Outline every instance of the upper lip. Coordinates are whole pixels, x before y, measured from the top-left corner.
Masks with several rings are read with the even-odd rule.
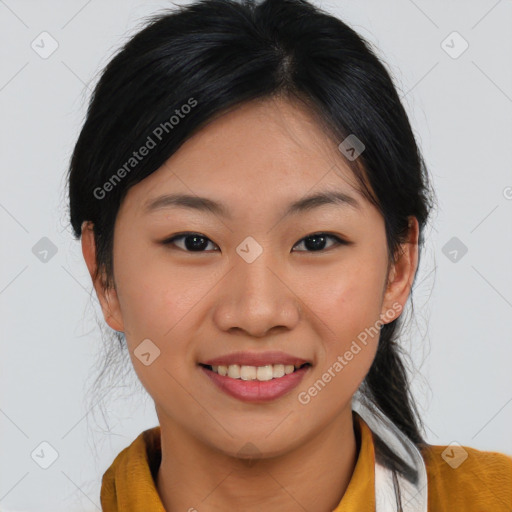
[[[201,364],[212,366],[218,366],[220,365],[227,366],[235,364],[249,366],[260,366],[281,364],[299,366],[310,362],[306,360],[280,351],[256,352],[239,351],[224,355],[202,362]]]

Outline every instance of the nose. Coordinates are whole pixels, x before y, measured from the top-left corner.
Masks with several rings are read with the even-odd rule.
[[[266,336],[273,330],[278,331],[292,330],[299,323],[301,315],[300,298],[294,293],[293,286],[288,275],[283,271],[281,266],[275,264],[275,259],[267,258],[264,251],[255,261],[249,263],[240,258],[225,279],[217,301],[214,314],[214,320],[218,328],[224,331],[243,331],[247,336],[258,338]]]

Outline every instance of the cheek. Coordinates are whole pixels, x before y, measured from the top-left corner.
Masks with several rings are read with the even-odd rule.
[[[333,286],[330,302],[325,304],[326,312],[323,316],[331,331],[330,339],[334,341],[324,343],[325,357],[322,363],[322,371],[329,371],[332,377],[333,373],[343,376],[333,380],[345,380],[344,385],[351,389],[355,390],[364,377],[372,363],[378,343],[379,333],[380,303],[377,290],[369,285],[365,287],[361,281],[351,282]],[[324,379],[329,380],[328,375]]]
[[[380,279],[372,279],[367,275],[360,275],[353,273],[346,281],[335,284],[332,288],[330,302],[326,304],[329,310],[333,331],[338,334],[337,343],[344,345],[350,339],[354,339],[362,332],[374,325],[380,316],[381,306],[381,284]]]
[[[324,421],[331,419],[347,406],[371,367],[377,350],[379,334],[380,302],[380,280],[377,275],[363,274],[353,272],[345,274],[335,281],[331,279],[328,292],[317,288],[317,297],[310,296],[316,315],[321,318],[323,347],[313,378],[304,383],[297,392],[297,399],[302,410],[299,421],[307,424],[320,418]]]
[[[194,330],[190,322],[190,313],[205,293],[201,287],[191,286],[187,275],[163,266],[155,261],[144,260],[144,265],[132,257],[124,259],[118,267],[118,295],[124,323],[127,345],[134,369],[140,381],[149,394],[159,403],[165,403],[171,395],[174,411],[185,410],[190,399],[179,383],[186,384],[190,377],[191,353],[188,341],[194,338]]]
[[[333,268],[325,275],[316,280],[316,284],[310,282],[304,290],[308,297],[307,302],[316,314],[324,323],[330,333],[325,339],[330,340],[329,345],[336,345],[336,350],[341,350],[362,332],[375,325],[380,316],[382,301],[382,289],[385,277],[385,264],[376,258],[372,262],[360,256],[345,260],[338,268]]]
[[[308,388],[300,389],[307,394],[300,403],[304,404],[309,401],[316,403],[309,410],[325,407],[333,412],[347,403],[366,375],[374,359],[379,340],[382,291],[386,268],[384,259],[379,259],[379,252],[365,257],[363,254],[344,260],[338,267],[316,281],[316,286],[311,283],[303,290],[308,294],[307,302],[320,320],[318,324],[323,347],[315,377],[316,382],[308,382]]]
[[[177,338],[171,334],[180,327],[179,322],[193,307],[199,301],[203,289],[190,281],[190,273],[181,272],[179,268],[170,264],[160,250],[156,250],[147,244],[138,243],[131,243],[123,240],[116,248],[114,262],[119,301],[127,336],[134,343],[145,338],[159,340],[159,346],[167,336]]]
[[[220,279],[216,272],[202,272],[197,268],[181,268],[175,264],[171,265],[165,255],[140,244],[132,251],[128,250],[129,243],[119,244],[116,263],[116,281],[128,348],[137,375],[151,396],[168,395],[170,388],[179,393],[180,387],[171,375],[180,383],[188,382],[191,367],[195,365],[194,354],[191,343],[197,336],[197,326],[202,323],[200,303],[209,292],[213,289]],[[159,356],[147,367],[138,357],[142,341],[150,339],[154,346],[145,341],[149,352],[153,350]]]

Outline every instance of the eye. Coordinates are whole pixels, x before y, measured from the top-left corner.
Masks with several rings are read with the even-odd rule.
[[[308,236],[299,241],[300,242],[293,247],[296,247],[302,244],[307,248],[312,250],[310,251],[298,251],[301,252],[317,252],[325,250],[325,244],[327,239],[334,240],[334,246],[345,245],[349,245],[349,242],[346,241],[337,236],[324,233],[315,233]]]
[[[174,245],[187,252],[210,252],[205,250],[209,243],[217,248],[212,250],[216,251],[219,247],[206,237],[199,233],[181,233],[161,242],[165,245]],[[317,252],[326,250],[325,244],[328,239],[334,240],[334,244],[329,247],[343,245],[349,245],[351,242],[346,241],[335,235],[324,233],[315,233],[301,239],[294,247],[300,246],[302,243],[307,250],[298,252]],[[184,246],[177,244],[184,242]]]
[[[207,252],[202,249],[208,246],[209,242],[217,247],[214,243],[205,236],[199,233],[185,233],[183,234],[177,235],[163,241],[162,244],[167,245],[174,244],[181,248],[182,250],[190,252]],[[180,247],[176,242],[179,240],[185,240],[185,247]]]

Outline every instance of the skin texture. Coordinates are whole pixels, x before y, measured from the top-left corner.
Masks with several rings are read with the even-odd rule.
[[[99,278],[93,281],[108,326],[125,333],[135,371],[155,403],[162,433],[162,461],[156,482],[166,511],[190,510],[193,506],[202,511],[235,510],[295,510],[333,511],[344,494],[358,457],[350,401],[372,364],[379,336],[374,336],[322,390],[305,405],[298,400],[298,394],[308,390],[366,328],[393,320],[406,303],[417,266],[418,223],[411,216],[410,235],[389,275],[384,220],[379,211],[356,190],[356,182],[337,147],[300,105],[281,98],[250,102],[215,119],[186,142],[161,168],[129,190],[116,219],[114,238],[114,267],[115,289],[105,290]],[[277,349],[313,362],[298,388],[272,402],[251,404],[231,397],[216,388],[204,374],[197,362],[240,350],[257,352]],[[176,192],[205,196],[225,204],[233,214],[231,219],[181,208],[164,208],[145,215],[144,203],[160,194]],[[327,189],[346,192],[358,200],[361,209],[329,204],[294,216],[282,217],[285,206],[305,195]],[[203,252],[186,251],[184,238],[168,246],[160,242],[186,230],[207,237]],[[83,254],[92,277],[96,268],[92,224],[84,223],[82,231]],[[141,341],[148,338],[160,349],[160,355],[147,367],[133,353]],[[260,257],[248,264],[235,250],[250,235],[264,249]],[[352,244],[338,245],[328,237],[322,250],[307,248],[303,238],[321,232],[338,235]],[[250,441],[256,448],[253,460],[238,453]]]

